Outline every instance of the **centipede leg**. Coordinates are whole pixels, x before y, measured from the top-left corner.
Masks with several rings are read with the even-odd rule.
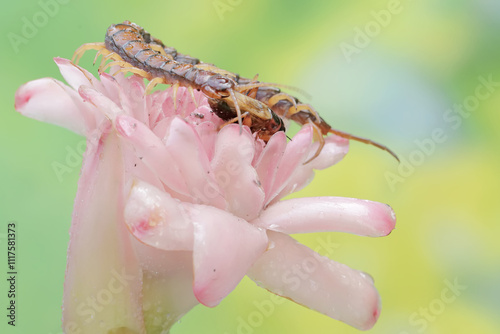
[[[148,95],[154,88],[157,85],[161,83],[164,83],[164,79],[160,77],[156,77],[151,80],[146,87],[144,94],[144,96]]]
[[[248,91],[247,96],[248,96],[255,99],[257,95],[258,89],[258,87],[254,88],[253,88]],[[256,74],[252,80],[251,83],[257,83],[258,78],[259,74]]]
[[[81,45],[74,53],[72,58],[72,62],[76,65],[78,64],[81,58],[86,51],[91,50],[95,50],[99,51],[100,50],[105,49],[105,45],[106,44],[98,42],[100,43],[89,43]]]
[[[104,65],[103,67],[99,69],[101,73],[102,72],[103,72],[107,69],[113,66],[119,66],[123,68],[133,68],[133,66],[127,62],[126,62],[122,60],[116,60],[114,61],[113,61]]]
[[[238,123],[240,127],[240,135],[242,132],[242,126],[243,126],[242,122],[242,118],[241,111],[239,107],[239,105],[233,90],[231,88],[229,91],[230,95],[233,100],[235,107],[238,119]]]
[[[313,141],[317,141],[320,143],[319,144],[318,148],[313,156],[305,162],[302,164],[307,164],[313,160],[317,157],[318,157],[322,150],[325,144],[325,140],[322,133],[320,128],[313,122],[310,119],[309,122],[312,125],[313,129]]]
[[[127,68],[122,68],[112,74],[114,76],[121,72],[123,73],[127,72],[136,74],[147,79],[151,78],[150,77],[150,74],[147,72],[138,68],[132,67],[125,67]]]
[[[188,86],[188,90],[191,96],[193,101],[196,108],[198,107],[198,102],[196,100],[194,93],[194,89],[190,86]]]

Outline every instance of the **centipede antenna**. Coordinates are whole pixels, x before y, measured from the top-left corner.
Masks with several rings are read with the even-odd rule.
[[[242,121],[242,117],[241,112],[239,107],[238,102],[234,93],[233,89],[229,89],[229,92],[234,102],[235,107],[238,119],[238,123],[240,128],[240,136],[242,133],[242,128],[243,126]]]
[[[400,160],[396,154],[391,150],[387,147],[383,145],[368,139],[356,136],[337,130],[333,129],[330,129],[329,132],[333,134],[337,135],[346,139],[354,140],[360,142],[371,145],[388,152],[390,154],[399,162],[400,162]]]

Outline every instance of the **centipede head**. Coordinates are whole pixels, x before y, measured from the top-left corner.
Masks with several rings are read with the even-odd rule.
[[[222,98],[230,96],[229,90],[233,88],[236,84],[234,81],[222,75],[213,75],[200,87],[203,93],[212,98]]]

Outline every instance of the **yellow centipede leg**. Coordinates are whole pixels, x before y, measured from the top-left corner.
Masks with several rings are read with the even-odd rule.
[[[84,53],[89,50],[100,50],[105,49],[105,44],[103,43],[88,43],[80,46],[74,53],[72,58],[72,62],[76,65],[77,65]]]
[[[110,59],[114,61],[120,61],[124,62],[124,61],[119,55],[114,52],[110,52],[102,57],[101,62],[98,69],[98,72],[102,72],[106,69],[105,67],[106,61]]]
[[[313,129],[313,141],[317,141],[319,142],[319,146],[314,155],[303,164],[307,164],[313,160],[317,157],[318,157],[322,150],[325,144],[325,140],[320,129],[315,123],[310,120],[309,119],[309,123],[312,125]]]
[[[240,110],[239,105],[233,90],[231,89],[229,89],[230,95],[234,102],[235,107],[238,119],[238,123],[240,127],[240,135],[242,132],[243,125],[242,122],[242,115]]]
[[[246,95],[252,98],[256,99],[257,94],[258,90],[258,87],[254,88],[249,89]],[[259,74],[256,74],[251,81],[251,83],[258,83],[258,78]]]
[[[157,84],[164,83],[164,79],[159,77],[156,77],[150,81],[146,87],[144,94],[145,95],[149,94],[154,88]]]
[[[196,100],[194,93],[194,89],[190,86],[188,86],[188,91],[189,91],[191,96],[196,108],[198,107],[198,102]]]
[[[147,79],[151,78],[150,77],[150,74],[147,72],[138,68],[136,68],[131,66],[129,67],[125,67],[120,69],[111,75],[113,75],[114,76],[121,72],[125,73],[126,72],[133,73],[146,78]]]
[[[117,60],[106,64],[101,68],[100,67],[100,72],[104,72],[107,69],[113,66],[120,66],[123,68],[133,67],[132,65],[124,61]]]

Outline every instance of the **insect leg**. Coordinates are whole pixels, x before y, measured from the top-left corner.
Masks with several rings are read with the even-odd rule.
[[[234,102],[235,107],[238,119],[238,123],[240,127],[240,135],[242,132],[242,117],[238,102],[234,93],[233,89],[229,89],[229,92]]]
[[[130,66],[128,67],[120,68],[119,70],[112,74],[114,76],[121,72],[124,72],[122,73],[128,72],[136,74],[145,78],[148,79],[150,78],[150,73],[147,72],[141,69]]]
[[[105,45],[106,44],[98,42],[100,43],[89,43],[81,45],[74,53],[72,58],[72,62],[76,65],[77,65],[84,53],[89,50],[98,50],[105,49]]]
[[[151,92],[157,84],[164,83],[164,79],[160,77],[155,77],[150,81],[146,87],[144,94],[145,96]]]
[[[191,96],[196,108],[198,107],[198,102],[196,100],[194,93],[194,88],[193,90],[192,86],[188,86],[188,90]]]
[[[319,146],[314,155],[309,159],[305,162],[302,164],[307,164],[313,160],[317,157],[318,157],[322,150],[325,144],[325,140],[322,133],[320,129],[313,121],[309,119],[308,122],[312,125],[313,129],[313,140],[319,142]]]
[[[106,64],[101,68],[100,69],[101,72],[103,72],[107,69],[113,66],[120,66],[123,68],[132,68],[133,66],[129,63],[122,60],[117,60]]]

